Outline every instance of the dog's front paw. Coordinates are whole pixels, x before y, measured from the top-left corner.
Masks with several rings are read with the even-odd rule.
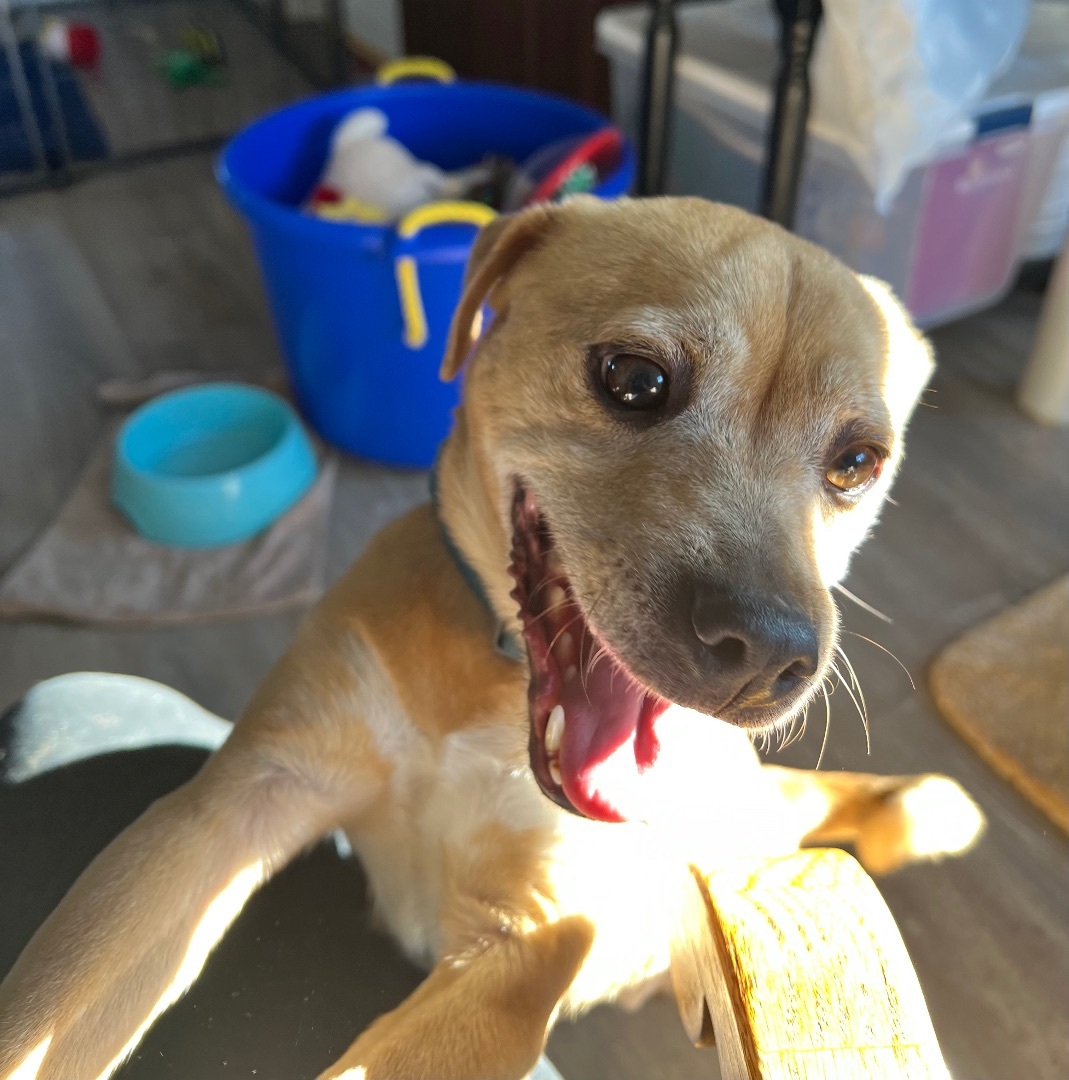
[[[945,856],[964,853],[974,845],[987,826],[982,811],[964,789],[955,781],[946,776],[930,774],[911,779],[898,788],[884,793],[862,823],[856,839],[856,856],[871,874],[886,874],[912,861],[938,859]]]

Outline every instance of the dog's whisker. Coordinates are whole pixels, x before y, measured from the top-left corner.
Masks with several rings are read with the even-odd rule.
[[[864,715],[867,720],[868,714],[867,705],[859,678],[852,662],[841,645],[837,643],[834,648],[842,658],[846,666],[852,682],[857,691],[862,703]]]
[[[822,679],[821,688],[824,696],[826,707],[826,719],[823,739],[815,768],[819,772],[828,742],[830,727],[830,717],[831,713],[830,700],[827,688],[827,681]]]
[[[591,635],[584,634],[580,642],[579,653],[579,669],[582,688],[589,704],[588,680],[589,672],[600,657],[606,653],[608,648],[601,644],[598,652],[588,665],[583,664],[583,650],[586,638]],[[588,622],[605,594],[604,588],[591,604],[586,618]]]
[[[885,622],[889,624],[893,624],[893,620],[888,616],[857,596],[840,584],[836,584],[834,588],[861,608]]]
[[[587,688],[587,682],[589,674],[593,669],[597,662],[607,655],[607,646],[601,645],[596,652],[586,667],[581,667],[581,676],[584,693],[586,694],[588,703],[590,703],[589,694]],[[615,668],[610,675],[610,695],[612,691],[613,680],[615,675]]]
[[[790,725],[784,736],[781,740],[779,748],[781,752],[792,744],[798,738],[796,730],[800,719],[804,723],[805,710],[809,705],[805,705],[801,713],[797,714],[791,718]]]
[[[592,618],[597,608],[607,593],[608,588],[607,586],[601,590],[591,605],[587,613],[588,619]]]
[[[911,687],[914,691],[917,689],[915,681],[909,671],[901,660],[892,652],[884,646],[870,638],[853,631],[846,631],[852,635],[869,643],[885,653],[895,661],[907,676],[909,680]]]
[[[577,613],[574,617],[560,627],[557,633],[548,646],[548,652],[552,653],[554,647],[560,638],[569,628],[582,619],[582,613]]]
[[[586,640],[589,635],[584,635],[580,642],[579,653],[579,669],[581,681],[584,692],[587,696],[588,704],[589,702],[589,695],[587,689],[588,667],[583,660],[583,650],[586,644]],[[589,666],[593,667],[593,660]]]
[[[791,718],[788,726],[777,729],[779,740],[777,752],[781,752],[785,747],[789,746],[794,737],[799,718],[799,714],[795,714]]]
[[[799,727],[797,736],[786,745],[790,746],[795,742],[799,742],[805,735],[807,723],[809,707],[809,703],[807,703],[801,714],[801,721]]]
[[[533,587],[527,599],[528,604],[535,600],[543,590],[554,585],[559,586],[565,593],[567,601],[571,599],[567,594],[567,580],[550,572],[546,571],[542,579],[537,585]]]
[[[867,756],[871,754],[871,746],[866,703],[862,692],[849,661],[840,648],[836,646],[837,650],[850,668],[852,681],[857,690],[857,695],[849,682],[845,680],[841,672],[836,665],[832,664],[831,668],[842,683],[850,696],[861,719],[865,734]]]
[[[531,591],[528,600],[529,602],[534,600],[545,587],[557,580],[554,576],[546,575]]]
[[[565,599],[547,608],[533,617],[530,621],[536,622],[568,605],[570,601],[567,597]]]

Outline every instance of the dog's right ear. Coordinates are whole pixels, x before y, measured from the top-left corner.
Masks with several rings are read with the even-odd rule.
[[[540,243],[555,215],[552,206],[538,205],[519,213],[498,217],[480,230],[468,261],[462,295],[453,318],[439,377],[448,382],[458,374],[481,328],[480,314],[484,303],[495,309],[494,290],[508,275],[522,258]]]

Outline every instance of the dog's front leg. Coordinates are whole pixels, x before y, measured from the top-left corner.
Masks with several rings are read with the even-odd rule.
[[[447,958],[440,962],[416,991],[396,1009],[379,1018],[354,1043],[344,1056],[321,1075],[320,1080],[521,1080],[535,1067],[560,1003],[579,970],[593,942],[593,926],[585,918],[574,916],[482,944],[469,956]]]
[[[319,661],[313,668],[300,647],[284,658],[228,740],[191,782],[155,803],[92,863],[29,943],[0,989],[0,1080],[95,1080],[109,1076],[135,1047],[153,1021],[191,985],[211,950],[253,891],[300,850],[322,836],[377,792],[374,768],[361,751],[361,725],[352,701],[359,701],[360,679],[346,667],[328,665],[329,649],[311,641]],[[311,675],[320,683],[331,679],[348,687],[345,715],[326,693],[311,693]]]
[[[966,852],[984,831],[985,819],[979,808],[960,785],[948,777],[932,774],[885,776],[862,773],[817,772],[767,765],[761,770],[785,804],[775,818],[792,843],[816,845],[848,843],[854,846],[859,861],[873,874],[888,873],[914,861]]]

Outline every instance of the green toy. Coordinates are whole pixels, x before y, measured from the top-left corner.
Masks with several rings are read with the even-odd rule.
[[[166,53],[159,63],[159,71],[173,88],[180,89],[200,85],[220,85],[225,81],[221,70],[204,62],[202,58],[186,49],[178,48]]]
[[[175,90],[201,85],[221,86],[225,81],[226,56],[221,39],[208,28],[190,23],[182,33],[183,46],[167,51],[158,63],[158,71]]]

